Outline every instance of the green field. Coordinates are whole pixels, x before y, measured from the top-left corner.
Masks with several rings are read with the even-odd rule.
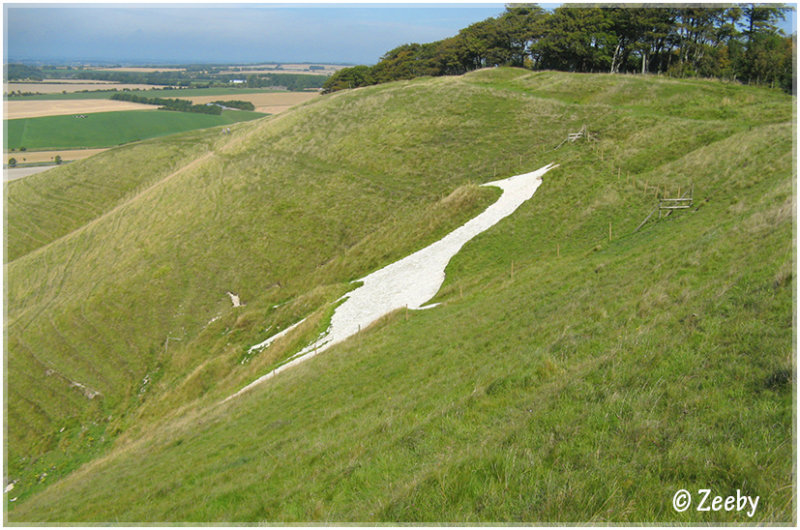
[[[266,114],[244,111],[224,111],[218,116],[184,112],[155,111],[122,111],[85,114],[86,118],[78,118],[72,115],[15,119],[6,121],[6,150],[25,148],[31,150],[89,148],[111,147],[134,141],[198,129],[230,124],[264,117]]]
[[[184,89],[164,90],[159,89],[132,91],[137,95],[168,98],[180,98],[202,96],[231,96],[247,94],[272,93],[278,93],[283,92],[278,90],[237,88],[223,88]],[[23,96],[14,95],[4,98],[9,101],[61,100],[98,99],[109,99],[119,91],[114,90],[94,90],[87,92],[74,92],[66,93],[38,94]]]
[[[205,129],[133,144],[5,185],[7,228],[6,279],[7,481],[16,481],[5,517],[10,523],[330,522],[796,523],[793,421],[795,383],[794,97],[759,87],[645,76],[572,74],[496,67],[460,76],[399,82],[328,94],[271,119],[234,124],[230,136]],[[498,194],[477,184],[537,169],[553,161],[561,166],[547,174],[535,196],[510,216],[469,242],[449,265],[434,310],[393,312],[359,334],[229,402],[221,401],[293,354],[324,330],[335,303],[355,280],[431,243],[483,210]],[[674,511],[673,494],[705,488],[723,497],[741,492],[761,498],[756,513]],[[694,187],[694,206],[634,230],[662,196],[674,197]],[[266,350],[249,356],[248,347],[307,316],[307,322]],[[592,139],[557,146],[585,125]],[[232,308],[227,291],[238,294],[245,306]]]

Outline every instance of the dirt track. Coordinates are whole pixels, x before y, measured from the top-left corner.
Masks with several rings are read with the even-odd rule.
[[[42,167],[16,168],[4,169],[4,182],[6,182],[22,178],[38,173],[51,169],[57,166],[44,166]]]

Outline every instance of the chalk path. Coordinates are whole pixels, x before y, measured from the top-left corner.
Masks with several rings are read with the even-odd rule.
[[[14,168],[4,168],[3,172],[4,174],[4,182],[6,182],[19,179],[51,169],[58,166],[52,165],[54,166],[40,166],[36,167]]]
[[[531,198],[541,183],[541,176],[558,165],[550,164],[539,170],[484,184],[501,188],[503,192],[499,199],[480,214],[438,241],[359,280],[363,285],[343,296],[344,302],[336,308],[327,332],[292,357],[290,361],[257,379],[226,399],[231,399],[285,370],[307,360],[350,337],[388,313],[400,308],[427,309],[423,305],[437,293],[445,278],[445,269],[450,260],[467,242],[514,212],[518,207]],[[250,351],[266,347],[275,339],[287,333],[300,322],[252,347]]]

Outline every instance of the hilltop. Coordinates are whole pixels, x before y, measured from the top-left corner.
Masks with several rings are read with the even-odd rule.
[[[792,521],[793,259],[793,97],[767,89],[704,81],[495,68],[456,77],[423,78],[329,94],[272,118],[140,142],[5,185],[7,204],[7,474],[14,481],[8,521]],[[223,405],[223,399],[287,359],[325,330],[337,298],[354,287],[351,282],[439,239],[485,209],[498,192],[477,185],[551,164],[561,165],[547,175],[532,201],[466,245],[448,266],[435,310],[392,314],[338,346]],[[739,489],[762,500],[752,520],[742,513],[674,512],[671,502],[676,490],[708,487],[725,496]],[[635,230],[661,197],[681,194],[692,187],[695,206]],[[248,347],[306,317],[304,324],[260,354],[248,355]],[[556,147],[584,125],[591,138]],[[235,293],[244,305],[233,308],[228,293]]]

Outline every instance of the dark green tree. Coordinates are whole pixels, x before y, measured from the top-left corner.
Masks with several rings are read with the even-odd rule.
[[[508,50],[508,60],[506,64],[513,66],[522,67],[527,65],[532,67],[533,63],[531,59],[531,48],[542,36],[543,23],[547,16],[546,12],[540,7],[534,4],[528,5],[515,5],[507,6],[505,11],[497,21],[497,37],[502,41],[502,45]]]
[[[597,71],[610,71],[615,47],[619,39],[612,33],[613,23],[609,11],[599,8],[569,7],[560,7],[544,22],[542,36],[533,48],[540,58],[540,67],[570,71],[588,72]]]
[[[323,92],[324,94],[344,89],[361,87],[376,84],[376,81],[372,73],[372,69],[368,66],[361,65],[353,67],[345,68],[338,71],[329,78],[323,85]]]
[[[742,8],[743,22],[744,50],[740,57],[737,65],[740,76],[745,81],[758,84],[764,83],[773,86],[779,85],[788,88],[786,59],[787,47],[782,33],[777,26],[778,21],[784,19],[789,8],[781,4],[748,4]]]

